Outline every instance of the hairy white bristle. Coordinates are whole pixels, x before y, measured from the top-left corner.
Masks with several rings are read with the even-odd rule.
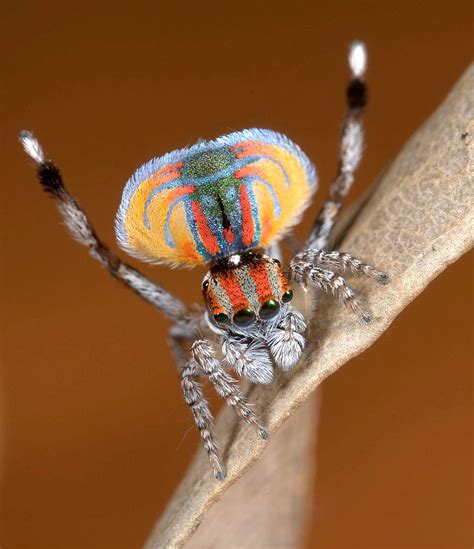
[[[45,162],[45,156],[42,148],[38,141],[31,132],[24,130],[20,133],[19,139],[25,151],[33,160],[39,164]]]
[[[341,146],[341,171],[344,173],[353,173],[358,167],[362,157],[363,147],[363,132],[362,127],[359,121],[353,121],[348,123],[343,134]]]
[[[349,58],[348,56],[350,68],[355,78],[359,78],[363,77],[366,71],[367,65],[367,53],[366,48],[364,43],[359,41],[355,41],[350,45]]]

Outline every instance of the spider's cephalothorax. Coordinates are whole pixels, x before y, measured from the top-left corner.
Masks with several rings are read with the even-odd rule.
[[[20,139],[25,150],[38,165],[38,177],[45,190],[56,200],[67,225],[76,239],[88,247],[92,256],[108,268],[112,275],[176,322],[170,329],[170,340],[180,371],[185,401],[191,408],[216,478],[221,479],[225,474],[213,433],[213,418],[198,381],[199,376],[206,376],[217,391],[244,421],[255,427],[264,439],[269,435],[242,393],[230,371],[257,383],[270,383],[276,368],[287,371],[296,365],[305,347],[306,318],[292,305],[293,289],[299,285],[330,293],[368,324],[370,317],[362,308],[353,291],[338,271],[371,277],[384,284],[388,276],[346,253],[326,251],[334,222],[352,182],[361,157],[363,136],[361,114],[366,101],[365,71],[366,53],[364,45],[357,42],[350,47],[349,58],[351,78],[347,91],[347,111],[342,132],[339,170],[308,238],[284,271],[280,265],[278,242],[297,223],[316,189],[316,172],[311,162],[298,146],[281,134],[269,130],[253,129],[236,132],[155,158],[136,171],[125,186],[116,221],[118,243],[132,255],[146,261],[181,266],[207,265],[209,270],[202,284],[205,308],[198,312],[189,309],[178,299],[116,256],[98,237],[84,212],[64,185],[60,172],[45,156],[40,145],[30,132],[21,132]],[[208,332],[222,351],[222,358],[218,355],[214,344],[203,336],[193,342],[189,350],[185,344],[204,331]]]
[[[213,319],[219,326],[234,325],[241,328],[268,321],[277,317],[283,305],[291,301],[293,293],[287,280],[282,270],[280,261],[269,257],[257,251],[250,250],[241,254],[236,254],[217,262],[211,269],[205,278],[202,285],[204,300]]]

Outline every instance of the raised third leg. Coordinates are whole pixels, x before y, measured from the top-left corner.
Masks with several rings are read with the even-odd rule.
[[[367,61],[365,45],[360,42],[355,42],[350,46],[349,57],[349,65],[351,72],[351,79],[347,88],[347,112],[344,119],[341,137],[339,163],[337,175],[331,184],[328,198],[323,205],[310,234],[303,248],[321,250],[327,248],[329,239],[338,214],[342,207],[343,201],[349,190],[354,180],[354,173],[358,166],[362,157],[364,133],[361,118],[367,99],[367,89],[364,80]]]

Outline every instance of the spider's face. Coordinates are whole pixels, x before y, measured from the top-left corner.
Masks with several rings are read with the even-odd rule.
[[[289,302],[294,295],[281,269],[279,261],[257,252],[248,251],[244,253],[232,255],[214,265],[203,281],[203,295],[210,314],[214,319],[217,325],[235,325],[239,327],[246,327],[258,322],[264,322],[273,318],[279,313],[282,304]]]

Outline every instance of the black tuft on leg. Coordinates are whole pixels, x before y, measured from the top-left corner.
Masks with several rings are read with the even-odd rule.
[[[367,86],[362,80],[358,79],[352,79],[347,88],[347,103],[350,110],[358,111],[362,109],[366,106],[368,97]]]
[[[66,193],[60,171],[52,162],[48,161],[39,164],[37,174],[40,182],[45,192],[55,198],[61,197]]]

